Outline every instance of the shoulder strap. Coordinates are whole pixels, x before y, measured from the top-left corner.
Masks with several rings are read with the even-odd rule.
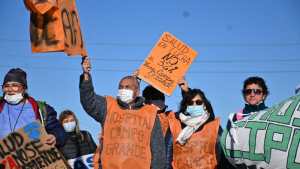
[[[48,114],[46,108],[46,102],[44,101],[37,101],[38,106],[41,120],[43,126],[45,126],[47,115]]]

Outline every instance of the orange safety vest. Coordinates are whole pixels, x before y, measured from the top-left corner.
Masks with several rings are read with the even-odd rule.
[[[168,115],[164,113],[159,113],[158,115],[160,122],[163,134],[164,138],[166,134],[169,127]]]
[[[114,98],[110,97],[106,97],[107,105],[107,112],[103,130],[103,148],[101,154],[102,169],[150,169],[151,161],[151,150],[150,145],[151,135],[155,120],[156,116],[156,111],[155,107],[149,105],[145,105],[139,109],[135,110],[129,109],[122,109]]]
[[[219,126],[220,122],[219,118],[205,124],[201,130],[194,133],[184,145],[179,144],[179,143],[175,141],[182,129],[180,120],[176,119],[175,114],[173,113],[169,115],[170,127],[171,132],[173,137],[173,159],[172,163],[173,169],[214,169],[217,167],[216,150],[216,144]]]

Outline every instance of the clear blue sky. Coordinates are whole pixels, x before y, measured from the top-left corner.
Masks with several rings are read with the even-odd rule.
[[[221,117],[223,126],[226,122],[228,113],[237,111],[243,107],[244,103],[241,94],[242,83],[246,77],[255,75],[264,77],[271,92],[265,103],[270,106],[294,94],[294,87],[300,83],[300,0],[228,0],[224,1],[216,0],[155,0],[147,1],[133,0],[129,1],[119,0],[77,0],[77,6],[81,23],[81,27],[89,55],[92,60],[93,69],[92,74],[96,91],[99,94],[116,96],[117,92],[117,85],[120,78],[132,72],[139,67],[163,32],[167,31],[173,34],[196,50],[199,54],[186,76],[190,86],[204,90],[214,108],[216,115]],[[29,12],[25,9],[23,1],[2,0],[0,8],[1,27],[0,36],[0,51],[1,55],[0,72],[1,85],[6,72],[13,67],[20,67],[26,70],[28,76],[29,92],[33,97],[46,101],[56,109],[58,113],[67,108],[75,111],[80,120],[81,128],[89,130],[96,137],[100,126],[85,113],[80,104],[78,82],[81,71],[80,62],[80,57],[69,57],[62,53],[46,53],[32,54],[29,39]],[[168,106],[176,111],[180,100],[180,93],[178,89],[167,99]]]

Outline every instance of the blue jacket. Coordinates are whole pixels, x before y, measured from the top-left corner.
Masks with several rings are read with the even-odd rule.
[[[32,106],[33,110],[35,114],[36,119],[41,121],[42,125],[44,125],[46,130],[48,134],[53,134],[56,138],[56,145],[59,147],[63,145],[65,140],[65,132],[62,126],[57,119],[57,113],[54,109],[54,108],[44,102],[40,102],[31,97],[28,97],[27,99]],[[5,104],[7,104],[1,97],[0,99],[0,113],[1,113]]]

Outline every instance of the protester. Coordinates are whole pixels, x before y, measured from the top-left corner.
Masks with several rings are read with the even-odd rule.
[[[242,91],[244,100],[246,102],[244,107],[240,112],[236,113],[233,117],[233,121],[240,120],[247,116],[252,112],[255,112],[266,109],[267,108],[265,105],[265,100],[267,97],[269,93],[268,88],[263,78],[255,76],[247,78],[244,82],[243,89]]]
[[[56,117],[57,115],[56,111],[50,106],[44,102],[36,101],[33,97],[29,96],[28,92],[28,88],[26,76],[26,72],[19,68],[13,68],[8,71],[4,78],[2,88],[3,96],[0,100],[0,139],[2,139],[11,133],[21,128],[34,121],[39,120],[46,130],[48,134],[46,136],[42,141],[47,144],[52,145],[62,146],[64,144],[65,134],[63,127],[60,124]]]
[[[162,127],[164,137],[169,127],[168,116],[168,115],[171,111],[166,109],[168,107],[165,103],[165,95],[151,85],[149,85],[145,87],[142,93],[142,95],[145,99],[145,104],[147,104],[152,105],[156,107],[158,116]]]
[[[223,153],[219,142],[222,130],[220,127],[220,119],[215,117],[212,106],[201,89],[189,89],[186,82],[184,81],[179,84],[183,92],[183,98],[180,104],[180,110],[176,113],[170,113],[169,118],[170,132],[166,133],[168,147],[167,145],[168,168],[179,169],[185,168],[194,169],[202,168],[209,169],[221,168],[225,169],[231,166],[228,162]]]
[[[72,168],[75,168],[74,165],[77,162],[74,159],[81,157],[79,160],[85,159],[82,157],[90,155],[92,157],[96,149],[96,145],[90,133],[87,131],[80,130],[79,123],[79,122],[75,114],[70,110],[65,110],[60,114],[59,118],[59,122],[63,125],[64,129],[66,132],[66,138],[65,145],[62,147],[60,149],[64,156],[69,162]],[[83,160],[83,165],[89,166],[88,165]]]
[[[296,95],[300,93],[300,83],[297,87],[296,85],[295,92]]]
[[[159,120],[156,114],[156,107],[149,105],[144,105],[144,99],[139,96],[139,81],[133,76],[126,76],[120,80],[117,99],[111,96],[101,96],[95,94],[90,73],[91,66],[90,63],[89,58],[85,57],[82,63],[83,73],[80,78],[80,95],[81,103],[86,112],[97,121],[103,124],[103,144],[101,156],[102,169],[120,168],[124,169],[128,168],[149,169],[164,169],[166,160],[165,155],[165,144]]]

